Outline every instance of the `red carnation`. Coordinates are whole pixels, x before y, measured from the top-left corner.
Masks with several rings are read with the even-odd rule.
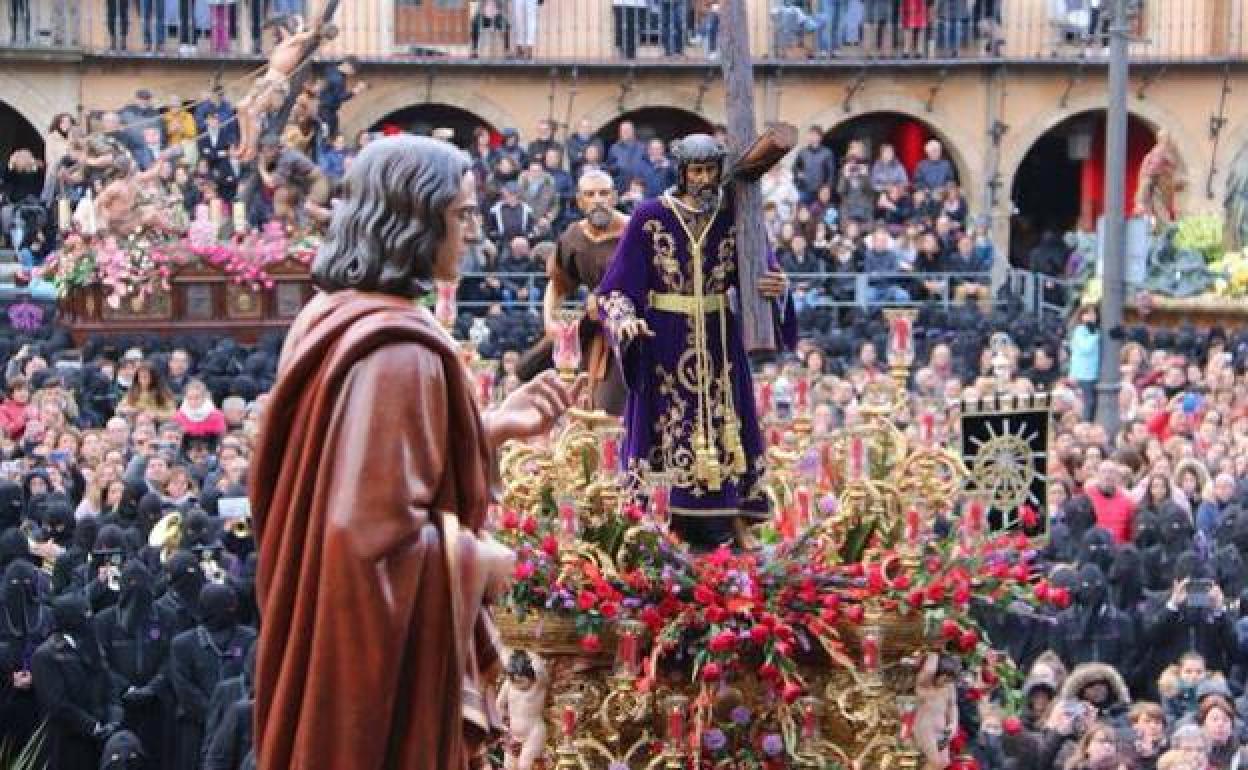
[[[1064,609],[1070,606],[1071,598],[1069,590],[1063,587],[1059,587],[1050,590],[1049,594],[1049,598],[1053,605],[1061,609]]]
[[[862,577],[864,574],[864,566],[860,563],[855,563],[848,566],[847,571],[850,577]]]
[[[870,593],[874,594],[878,594],[882,592],[886,585],[882,570],[878,565],[872,565],[867,571],[867,588]]]
[[[580,647],[584,652],[592,654],[597,653],[601,648],[601,642],[598,635],[591,633],[581,638],[580,643]]]
[[[535,535],[538,529],[538,523],[535,517],[530,516],[526,516],[522,523],[522,531],[528,535]]]
[[[965,585],[960,585],[955,589],[953,597],[954,602],[959,605],[965,605],[969,603],[971,598],[970,588]]]
[[[644,512],[641,506],[636,504],[632,504],[625,506],[624,511],[627,518],[634,523],[640,522],[644,517]]]
[[[958,640],[959,649],[968,653],[974,650],[978,642],[978,636],[974,630],[969,629],[962,632]]]
[[[700,673],[701,679],[706,682],[716,682],[722,677],[722,667],[717,662],[708,662],[702,669]]]
[[[791,657],[793,653],[793,647],[792,643],[785,641],[776,641],[774,648],[776,653],[782,657],[787,658]]]
[[[907,601],[910,606],[916,609],[921,608],[924,602],[924,592],[916,590],[910,593],[907,598]]]
[[[712,605],[707,607],[704,614],[707,622],[714,625],[724,622],[728,616],[728,612],[723,608],[717,605]]]
[[[1050,595],[1050,588],[1046,580],[1042,580],[1035,586],[1034,591],[1036,599],[1041,602],[1045,602],[1049,601]]]
[[[513,509],[505,509],[501,519],[501,527],[505,530],[510,530],[514,529],[518,526],[519,520],[518,514]]]
[[[791,704],[795,702],[803,693],[803,689],[800,684],[794,681],[790,681],[785,683],[782,689],[782,698],[786,703]]]
[[[548,535],[542,540],[541,547],[542,551],[552,558],[558,556],[559,546],[558,540],[552,535]]]
[[[831,624],[835,624],[839,621],[840,617],[839,609],[835,608],[825,608],[821,613],[821,617],[825,623]]]
[[[946,594],[946,590],[944,584],[940,582],[936,582],[927,587],[926,594],[926,599],[934,603],[939,603],[943,601]]]
[[[525,561],[518,561],[515,565],[513,572],[514,579],[522,581],[528,579],[533,576],[536,570],[535,566],[531,562]]]
[[[964,728],[959,727],[957,731],[950,742],[949,748],[950,754],[954,755],[959,754],[965,749],[967,742],[967,735]]]
[[[664,622],[661,614],[657,608],[652,605],[645,607],[640,614],[640,619],[654,634],[663,628]]]
[[[1021,522],[1026,529],[1034,529],[1038,524],[1038,517],[1034,508],[1027,503],[1020,507],[1019,514]]]
[[[577,607],[582,611],[588,611],[594,608],[598,602],[598,598],[592,591],[582,591],[577,598]]]
[[[1030,577],[1030,571],[1027,566],[1023,564],[1019,564],[1012,569],[1010,575],[1014,580],[1021,583],[1027,581]]]
[[[846,609],[845,615],[847,620],[851,623],[856,624],[861,623],[864,617],[864,608],[860,605],[852,605]]]
[[[600,612],[605,619],[612,620],[618,617],[619,611],[619,605],[614,602],[604,602],[600,608]]]
[[[840,597],[836,594],[827,594],[822,599],[823,606],[827,609],[837,609],[840,604]]]
[[[1004,580],[1009,574],[1009,569],[1008,565],[1002,562],[996,562],[989,568],[988,573],[991,577],[997,580]]]
[[[911,583],[910,576],[906,574],[900,574],[892,581],[893,589],[900,591],[905,591],[909,588]]]
[[[732,650],[736,645],[736,634],[729,630],[724,630],[712,637],[709,643],[709,649],[715,653],[724,653]]]
[[[765,681],[773,681],[780,676],[779,670],[773,663],[765,663],[759,667],[758,674],[759,678]]]
[[[1003,720],[1003,729],[1006,735],[1019,735],[1024,727],[1019,717],[1015,716],[1009,716]]]
[[[753,626],[750,630],[751,641],[755,644],[761,646],[771,637],[771,630],[765,625],[760,624]]]
[[[695,602],[701,605],[711,605],[715,603],[718,597],[714,590],[702,584],[698,584],[694,589],[693,596]]]
[[[942,638],[952,641],[958,638],[961,634],[961,629],[959,625],[951,619],[946,619],[942,622],[940,632]]]
[[[935,556],[927,557],[925,565],[928,573],[935,573],[940,571],[942,564],[941,559]]]
[[[998,677],[995,671],[989,667],[985,667],[981,673],[981,678],[984,684],[990,687],[995,686],[998,681]]]

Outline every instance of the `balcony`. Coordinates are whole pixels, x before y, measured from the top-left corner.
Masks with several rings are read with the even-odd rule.
[[[322,49],[328,58],[352,53],[366,60],[390,63],[485,65],[552,65],[679,67],[700,66],[716,62],[717,22],[713,0],[544,0],[452,0],[349,0],[340,4],[337,38]],[[871,61],[899,66],[936,63],[1097,61],[1105,58],[1103,31],[1088,0],[964,0],[967,15],[942,18],[931,4],[922,15],[903,13],[910,0],[878,4],[879,0],[821,0],[845,11],[838,20],[829,11],[809,12],[820,0],[749,0],[752,47],[757,60],[785,66],[856,67]],[[114,19],[115,46],[102,0],[31,0],[30,35],[19,17],[17,29],[0,27],[0,56],[15,58],[111,57],[210,60],[249,59],[255,56],[251,2],[230,6],[233,32],[213,44],[207,1],[182,36],[182,19],[168,19],[165,45],[147,50],[139,0],[131,4],[125,52],[121,50],[121,23]],[[1134,60],[1162,62],[1212,62],[1247,58],[1248,0],[1130,0]],[[301,0],[272,0],[275,7],[298,6]],[[513,13],[513,1],[519,8],[533,2],[533,13]],[[999,19],[987,16],[992,5],[1005,12]],[[496,6],[505,9],[501,17],[491,13]],[[263,45],[272,45],[266,31]]]

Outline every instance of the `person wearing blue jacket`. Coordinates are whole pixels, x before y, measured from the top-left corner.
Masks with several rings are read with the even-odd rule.
[[[1099,313],[1095,306],[1087,305],[1080,310],[1080,324],[1071,332],[1069,373],[1079,386],[1083,400],[1083,421],[1091,421],[1096,413],[1097,399],[1096,386],[1099,378],[1100,358],[1100,344]]]

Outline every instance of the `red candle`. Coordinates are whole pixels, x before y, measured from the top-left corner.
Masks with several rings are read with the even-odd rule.
[[[566,539],[571,540],[575,540],[578,535],[578,527],[579,523],[575,507],[572,503],[561,503],[559,506],[559,511],[562,527],[562,531]]]
[[[488,406],[492,401],[492,394],[494,383],[494,376],[492,371],[482,371],[478,373],[479,400],[481,404]]]
[[[448,328],[454,324],[457,316],[456,301],[457,284],[453,282],[437,282],[436,289],[435,317],[443,326]]]
[[[667,487],[661,485],[655,487],[651,495],[651,499],[653,514],[656,520],[660,522],[666,522],[668,517],[669,491]]]
[[[802,734],[804,739],[808,740],[815,739],[817,732],[817,719],[816,710],[813,703],[807,705],[802,715]]]
[[[575,708],[570,705],[564,705],[561,715],[561,722],[562,732],[564,737],[570,739],[576,734],[577,714]]]
[[[866,448],[863,439],[859,436],[854,436],[850,438],[849,453],[849,472],[848,476],[850,481],[859,481],[864,480],[866,464]]]
[[[868,672],[873,673],[879,671],[880,640],[877,632],[871,631],[866,631],[862,638],[862,659],[863,669]]]
[[[912,545],[916,544],[919,538],[920,528],[920,518],[917,510],[913,509],[908,509],[905,515],[905,536],[907,541]]]
[[[617,659],[619,667],[625,672],[635,676],[639,668],[639,640],[637,632],[629,627],[621,628],[617,649]]]
[[[896,317],[892,319],[892,338],[894,353],[899,356],[903,357],[908,356],[910,352],[911,334],[911,324],[909,319],[904,317]]]
[[[803,377],[797,381],[796,388],[796,404],[795,408],[799,411],[805,411],[809,406],[808,400],[809,394],[809,380]]]
[[[683,742],[685,733],[684,718],[684,709],[678,706],[672,706],[669,710],[667,724],[669,742],[678,745]]]
[[[798,510],[797,525],[800,529],[809,526],[811,519],[811,502],[812,498],[810,490],[804,486],[798,488],[796,493]]]
[[[929,411],[925,411],[919,418],[919,441],[925,445],[931,445],[934,441],[934,431],[935,415]]]
[[[765,417],[770,414],[772,407],[772,384],[769,382],[763,382],[758,389],[758,411],[760,417]]]
[[[615,472],[618,468],[618,441],[614,436],[609,436],[604,438],[602,445],[601,462],[601,469],[608,472]]]

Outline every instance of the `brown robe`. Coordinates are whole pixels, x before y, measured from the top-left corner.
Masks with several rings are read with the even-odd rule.
[[[428,312],[399,297],[344,291],[315,297],[296,319],[285,347],[254,462],[251,499],[260,557],[257,590],[262,619],[257,659],[255,727],[258,770],[462,770],[472,761],[483,733],[493,727],[481,693],[483,678],[496,668],[497,658],[481,603],[484,584],[474,534],[482,527],[490,494],[491,458],[469,381],[453,344]]]

